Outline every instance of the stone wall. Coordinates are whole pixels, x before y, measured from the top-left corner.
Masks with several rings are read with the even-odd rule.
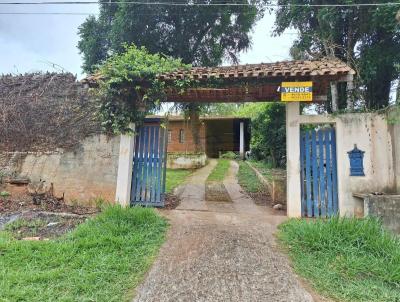
[[[27,177],[33,182],[44,181],[47,188],[53,187],[54,195],[58,197],[64,197],[67,202],[72,202],[76,201],[84,204],[96,198],[101,197],[108,201],[114,202],[115,197],[119,152],[119,145],[120,137],[111,137],[104,135],[96,135],[85,138],[77,147],[72,150],[59,149],[55,151],[45,152],[21,152],[3,153],[0,157],[0,170],[9,176]]]

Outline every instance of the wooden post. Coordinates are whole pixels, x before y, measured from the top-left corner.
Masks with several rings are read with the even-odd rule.
[[[330,82],[331,91],[332,105],[332,112],[336,112],[338,109],[338,95],[337,86],[337,82]]]

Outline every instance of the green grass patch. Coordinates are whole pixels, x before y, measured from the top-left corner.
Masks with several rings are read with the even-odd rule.
[[[239,161],[239,169],[237,177],[238,177],[238,181],[241,187],[246,191],[252,193],[258,192],[262,190],[263,190],[263,186],[253,169],[245,162],[241,161]]]
[[[184,182],[188,176],[193,172],[190,170],[178,169],[180,170],[172,169],[167,169],[166,174],[166,192],[170,194],[173,190],[175,188]]]
[[[228,159],[218,159],[218,163],[217,164],[214,168],[210,174],[207,179],[209,181],[223,181],[229,169],[230,165],[230,160]]]
[[[124,209],[118,206],[106,207],[103,212],[96,217],[80,225],[72,232],[56,240],[46,241],[20,241],[12,239],[8,232],[0,232],[0,301],[128,301],[132,298],[133,290],[141,280],[156,256],[160,246],[164,241],[167,224],[153,209],[145,208],[132,208]]]
[[[322,294],[333,299],[343,301],[400,301],[400,240],[383,229],[379,221],[371,218],[364,219],[344,218],[335,217],[327,220],[320,219],[311,221],[294,219],[290,220],[279,227],[278,237],[290,255],[297,273],[309,280],[313,287]]]

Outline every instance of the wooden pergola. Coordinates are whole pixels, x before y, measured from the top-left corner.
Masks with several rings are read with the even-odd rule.
[[[329,87],[332,95],[333,111],[337,110],[337,82],[347,82],[347,89],[351,90],[353,86],[353,76],[356,72],[345,63],[335,58],[325,58],[320,60],[298,60],[269,63],[239,65],[216,67],[193,67],[188,70],[183,70],[157,75],[158,79],[166,82],[168,87],[173,87],[173,81],[180,79],[188,79],[197,80],[196,88],[190,88],[183,92],[178,88],[166,88],[167,102],[187,102],[208,103],[227,102],[231,103],[248,102],[271,102],[280,100],[280,93],[279,88],[283,82],[296,82],[313,81],[313,102],[325,102],[327,98]],[[95,85],[101,75],[94,75],[86,78],[82,82],[91,86]],[[347,106],[352,106],[350,101]]]
[[[323,60],[303,61],[286,61],[282,62],[218,67],[212,68],[194,67],[189,70],[182,70],[171,73],[159,75],[158,78],[166,82],[187,78],[197,80],[199,84],[197,88],[191,88],[183,93],[176,89],[170,87],[167,91],[168,101],[173,102],[203,102],[207,103],[216,102],[241,102],[280,101],[280,95],[279,88],[282,82],[288,82],[313,81],[313,102],[321,102],[327,100],[328,89],[330,85],[333,98],[338,95],[336,85],[339,82],[347,82],[350,89],[352,88],[353,75],[356,73],[352,68],[342,61],[335,59],[321,59]],[[208,83],[213,80],[218,81],[218,88],[208,87]]]

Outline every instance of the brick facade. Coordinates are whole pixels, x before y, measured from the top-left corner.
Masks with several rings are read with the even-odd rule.
[[[224,117],[201,117],[200,134],[200,145],[199,152],[204,152],[208,155],[206,156],[214,158],[219,156],[219,152],[233,151],[238,152],[239,150],[239,128],[240,122],[245,122],[245,151],[249,150],[250,136],[249,123],[249,119],[244,119]],[[194,142],[190,120],[185,120],[180,117],[171,117],[168,123],[168,153],[192,153],[196,151],[194,144]],[[149,125],[154,123],[154,116],[144,123]]]

